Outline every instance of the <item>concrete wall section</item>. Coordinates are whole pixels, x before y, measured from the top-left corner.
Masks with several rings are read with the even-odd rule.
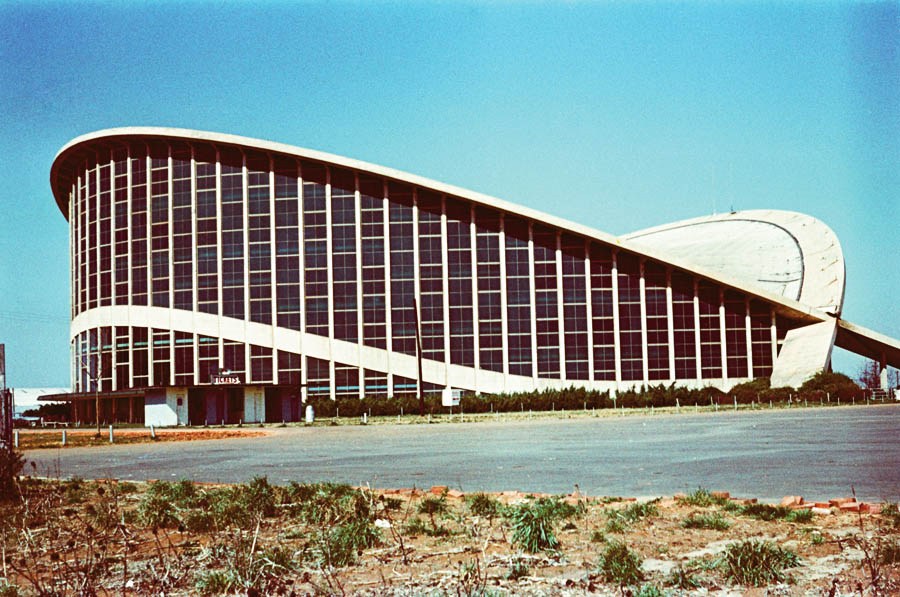
[[[804,382],[823,370],[828,366],[837,330],[837,322],[834,318],[823,322],[791,330],[786,335],[781,350],[773,368],[770,384],[774,387],[799,387]]]
[[[181,388],[168,388],[164,390],[149,390],[145,397],[145,427],[153,426],[158,427],[183,425],[187,423],[188,410],[186,389]]]

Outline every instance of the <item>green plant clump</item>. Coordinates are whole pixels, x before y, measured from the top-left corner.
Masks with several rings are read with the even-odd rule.
[[[635,597],[664,597],[664,593],[657,586],[648,584],[649,585],[642,585],[637,592],[633,593]]]
[[[623,542],[611,542],[600,556],[597,571],[606,582],[616,583],[621,586],[635,585],[644,580],[644,574],[641,569],[642,561],[638,555],[630,550]]]
[[[677,498],[677,502],[687,505],[698,507],[708,507],[714,505],[724,505],[728,500],[719,496],[715,496],[705,488],[700,487],[686,496]]]
[[[730,523],[724,517],[721,513],[717,512],[711,513],[692,513],[680,524],[684,528],[695,529],[726,530],[730,527]]]
[[[530,553],[556,550],[559,546],[559,542],[554,532],[554,525],[559,519],[569,517],[575,514],[576,510],[573,506],[564,503],[557,498],[541,498],[536,501],[519,505],[510,509],[507,515],[512,523],[512,540],[513,544]]]
[[[783,518],[786,522],[805,523],[812,521],[814,515],[811,509],[805,508],[803,509],[793,510]]]
[[[667,579],[669,585],[670,585],[683,590],[689,590],[701,587],[700,582],[687,570],[683,566],[679,565],[679,567],[672,570]]]
[[[742,506],[739,510],[741,514],[765,521],[771,521],[785,518],[793,512],[790,508],[782,506],[775,506],[764,504],[755,503]]]
[[[882,520],[886,522],[888,526],[892,526],[894,528],[900,528],[900,508],[897,503],[889,502],[885,502],[883,505],[880,513]]]
[[[491,519],[497,516],[501,511],[501,505],[498,500],[484,493],[480,492],[466,496],[466,501],[469,511],[474,515]]]
[[[593,543],[604,543],[608,540],[605,535],[601,530],[595,530],[591,533],[590,540]]]
[[[526,562],[520,558],[513,558],[510,562],[509,568],[506,575],[506,579],[516,581],[524,577],[528,576],[529,572],[530,572]]]
[[[658,498],[649,502],[639,503],[634,503],[620,510],[615,510],[609,509],[605,511],[607,518],[606,531],[612,533],[624,533],[630,524],[635,523],[646,517],[658,515]]]
[[[724,552],[719,565],[727,580],[740,585],[764,586],[774,582],[781,582],[787,580],[787,576],[784,571],[797,565],[799,560],[796,554],[789,550],[784,549],[768,541],[748,540],[729,545]]]

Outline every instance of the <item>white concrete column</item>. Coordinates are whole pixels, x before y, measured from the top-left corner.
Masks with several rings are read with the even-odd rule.
[[[695,346],[696,374],[696,379],[701,381],[702,377],[701,337],[700,330],[701,325],[699,303],[698,285],[699,286],[698,280],[694,277],[693,282],[693,300],[694,322]]]
[[[332,227],[333,223],[332,212],[332,198],[331,167],[326,169],[326,200],[325,204],[326,222],[326,258],[328,277],[327,290],[328,304],[333,306],[333,286],[335,282],[333,263],[333,244]],[[332,348],[334,340],[334,319],[333,308],[329,308],[328,313],[328,335],[329,341],[328,345],[329,379],[330,396],[331,400],[336,400],[336,385],[335,366]]]
[[[593,325],[592,298],[591,266],[590,251],[590,241],[586,240],[584,244],[584,262],[585,272],[584,276],[586,308],[588,343],[588,355],[589,381],[596,381],[595,371],[594,346]]]
[[[246,152],[242,152],[242,177],[243,245],[243,295],[244,317],[242,327],[246,334],[247,323],[250,319],[250,304],[251,300],[249,266],[249,186],[249,177]],[[245,355],[245,381],[252,378],[252,369],[250,343],[246,339],[243,343]]]
[[[190,168],[191,186],[191,256],[192,278],[192,309],[194,313],[198,313],[199,293],[199,279],[197,254],[198,250],[197,243],[198,234],[197,223],[198,216],[197,203],[197,179],[196,154],[194,146],[190,144],[191,150]],[[199,338],[196,332],[193,336],[193,382],[196,386],[200,382]]]
[[[676,379],[675,354],[674,325],[673,293],[671,279],[671,269],[666,268],[666,297],[667,319],[667,335],[668,351],[669,373],[669,381],[672,382]]]
[[[191,147],[190,169],[191,191],[191,256],[192,278],[192,311],[198,312],[199,294],[199,281],[197,250],[197,237],[198,233],[197,224],[198,215],[197,206],[197,178],[196,157],[193,144]],[[198,363],[197,356],[195,353],[195,365]]]
[[[275,338],[275,331],[278,325],[277,301],[278,297],[278,286],[276,258],[276,225],[275,213],[276,209],[275,192],[275,182],[274,159],[269,155],[269,172],[268,181],[269,193],[269,214],[270,276],[271,296],[270,300],[271,318],[271,331],[270,338],[272,350],[272,382],[276,384],[279,382],[279,372],[278,345]]]
[[[750,311],[750,303],[749,298],[745,298],[745,328],[747,352],[747,359],[748,377],[752,379],[754,376],[753,349],[752,336],[752,325]]]
[[[95,207],[94,219],[93,238],[89,238],[88,257],[89,255],[88,267],[88,271],[90,271],[92,262],[96,262],[94,285],[88,284],[88,307],[99,307],[100,303],[100,229],[100,218],[99,165],[95,159],[94,171],[91,176],[93,182],[92,187]],[[88,232],[90,235],[91,225],[90,210],[88,208]],[[88,191],[89,202],[91,194],[89,188]],[[90,281],[90,273],[88,275],[88,281]]]
[[[538,378],[538,340],[536,310],[536,299],[534,253],[533,226],[533,222],[528,221],[528,270],[529,290],[530,312],[530,323],[532,374],[532,379],[536,382]]]
[[[167,228],[168,232],[168,248],[167,252],[168,260],[168,309],[171,311],[174,307],[174,289],[175,285],[174,264],[174,234],[173,199],[174,195],[173,188],[173,160],[171,144],[167,144],[168,155],[167,158],[167,210],[168,224]],[[172,365],[169,372],[174,376],[174,345],[170,344],[170,361]],[[171,383],[174,383],[174,377]]]
[[[307,312],[305,298],[305,271],[304,218],[304,182],[300,169],[302,167],[298,164],[297,186],[298,216],[298,254],[300,321],[300,329],[298,350],[301,357],[301,377],[305,385],[306,362],[304,358],[303,347],[303,340],[305,333]],[[304,403],[306,397],[305,393],[306,389],[304,384],[301,392]]]
[[[175,387],[175,368],[176,370],[175,361],[175,344],[174,329],[167,330],[169,341],[169,384]]]
[[[444,385],[450,388],[450,383],[449,370],[451,361],[450,354],[450,336],[451,332],[450,323],[450,301],[449,278],[449,251],[447,234],[446,195],[441,197],[441,220],[440,220],[441,232],[442,284],[443,292],[442,310],[444,322],[443,347],[444,353]]]
[[[618,388],[622,381],[621,351],[620,334],[619,309],[618,274],[617,257],[618,253],[617,250],[612,250],[612,269],[611,273],[612,285],[612,298],[614,337],[615,378],[616,383]]]
[[[153,306],[152,292],[153,288],[153,270],[152,227],[152,161],[150,155],[150,147],[145,145],[146,153],[144,158],[145,162],[145,198],[146,202],[145,217],[145,225],[146,261],[145,265],[146,269],[146,305]],[[152,355],[148,357],[148,378],[150,385],[153,385],[152,359]],[[153,332],[148,324],[148,336]],[[149,352],[152,353],[152,339],[149,346]]]
[[[475,220],[475,211],[474,204],[470,204],[469,214],[470,218],[470,224],[469,228],[470,236],[470,247],[471,279],[473,302],[473,344],[474,358],[473,363],[475,382],[475,388],[479,387],[478,381],[480,365],[480,327],[479,304],[479,294],[477,268],[478,264],[477,257],[477,228]]]
[[[503,391],[506,391],[509,386],[509,354],[508,350],[509,346],[508,339],[507,284],[506,257],[505,232],[505,216],[501,211],[499,219],[498,241],[499,249],[500,281],[501,325],[501,335],[503,370]]]
[[[416,318],[421,334],[421,322],[419,314],[421,310],[420,275],[419,234],[419,224],[418,197],[417,188],[413,186],[413,203],[412,208],[413,226],[413,245],[414,289],[414,295],[417,307]]]
[[[307,360],[304,353],[303,340],[306,328],[307,307],[305,300],[305,271],[304,218],[304,183],[302,167],[298,162],[297,169],[298,232],[298,251],[299,285],[300,325],[298,352],[300,356],[300,378],[301,382],[300,393],[301,404],[305,404],[307,400],[307,391],[308,371]],[[302,411],[298,416],[303,417]]]
[[[393,398],[393,370],[391,365],[393,352],[392,343],[392,307],[391,284],[391,250],[390,227],[390,207],[388,183],[385,179],[382,183],[382,205],[384,248],[384,273],[385,295],[385,333],[387,360],[387,395]]]
[[[649,363],[647,327],[646,293],[645,272],[645,260],[640,258],[639,267],[639,288],[641,320],[641,330],[643,382],[646,384],[649,380]]]
[[[729,379],[727,363],[726,322],[724,300],[724,290],[719,287],[719,313],[721,357],[722,367],[722,379]]]
[[[778,345],[777,322],[777,318],[773,309],[771,312],[771,346],[773,369],[778,357]]]
[[[562,260],[561,237],[561,232],[557,230],[555,237],[556,241],[555,255],[557,299],[558,342],[558,352],[560,365],[559,374],[561,380],[567,380],[567,375],[565,341],[564,299],[563,284]]]
[[[269,208],[270,284],[272,289],[270,302],[271,312],[271,339],[273,350],[273,381],[277,383],[278,377],[278,363],[275,339],[275,330],[278,324],[277,301],[278,294],[277,289],[278,281],[277,277],[276,250],[276,222],[275,177],[274,160],[270,154],[269,159]]]
[[[223,296],[224,273],[223,268],[222,193],[222,176],[221,153],[216,147],[215,166],[216,229],[217,281],[217,315],[218,361],[218,368],[224,368],[223,351],[223,340],[221,330],[221,321],[224,313]]]
[[[359,175],[355,171],[354,176],[354,232],[356,247],[356,257],[355,262],[357,313],[357,332],[356,355],[357,363],[362,363],[362,347],[364,343],[364,319],[363,292],[362,236],[361,223],[362,216],[361,203],[361,195],[359,187]],[[364,396],[365,376],[363,367],[358,367],[358,395],[361,400]]]

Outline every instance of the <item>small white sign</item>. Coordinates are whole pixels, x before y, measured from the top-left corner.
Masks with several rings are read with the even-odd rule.
[[[461,390],[450,388],[444,388],[442,391],[442,405],[446,407],[458,406],[460,402],[461,394],[462,394]]]

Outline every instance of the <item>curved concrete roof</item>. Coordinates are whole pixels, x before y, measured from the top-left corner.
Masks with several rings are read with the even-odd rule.
[[[810,324],[827,319],[826,313],[812,306],[758,284],[748,287],[747,280],[738,276],[728,268],[709,269],[669,252],[669,247],[635,242],[628,238],[620,238],[590,227],[490,196],[394,169],[328,153],[280,143],[227,134],[169,127],[124,127],[101,130],[80,136],[67,143],[58,153],[51,168],[50,182],[57,203],[64,217],[68,217],[67,194],[71,186],[71,177],[78,163],[101,148],[122,148],[128,141],[157,139],[190,141],[246,148],[359,170],[464,199],[554,227],[611,246],[637,254],[758,297],[772,304],[779,313]]]
[[[746,283],[803,303],[832,314],[841,315],[845,284],[845,269],[842,249],[834,232],[822,222],[810,216],[794,212],[771,210],[751,210],[709,216],[672,223],[624,235],[624,240],[658,250],[704,270],[726,274],[739,278]]]

